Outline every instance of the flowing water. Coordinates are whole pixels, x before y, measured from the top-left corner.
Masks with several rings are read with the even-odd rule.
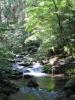
[[[64,78],[62,82],[61,80],[63,79],[59,78],[55,78],[50,76],[50,75],[43,73],[43,66],[38,62],[37,62],[31,66],[29,67],[20,66],[17,61],[14,65],[13,63],[14,66],[12,66],[12,69],[18,70],[23,72],[23,76],[27,75],[31,75],[35,77],[33,77],[39,85],[39,88],[37,88],[27,87],[28,81],[30,79],[27,79],[23,77],[22,79],[16,80],[14,81],[20,88],[19,92],[15,93],[17,94],[11,95],[11,100],[66,100],[64,93],[61,91],[59,90],[62,90],[65,83]]]

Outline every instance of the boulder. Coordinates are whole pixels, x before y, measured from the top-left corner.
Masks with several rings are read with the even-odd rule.
[[[10,72],[12,73],[7,74],[7,77],[11,79],[17,79],[22,78],[22,72],[14,71]]]
[[[35,80],[31,79],[30,79],[28,82],[27,86],[30,87],[32,87],[37,88],[39,86],[37,82]]]
[[[31,63],[29,62],[25,63],[19,63],[20,66],[26,66],[26,67],[31,65]]]
[[[8,78],[12,80],[14,80],[22,78],[22,75],[10,75],[12,76],[8,75]]]
[[[30,75],[24,75],[24,78],[32,78],[34,76]]]
[[[70,100],[75,100],[75,95],[71,95],[70,98]]]
[[[64,89],[66,96],[69,97],[75,93],[75,78],[70,79],[66,84],[65,83]]]
[[[23,58],[25,56],[21,55],[16,55],[16,58]]]
[[[1,93],[0,94],[0,100],[9,100],[9,96],[5,95],[7,94]]]
[[[11,63],[15,63],[15,59],[9,59],[7,60]]]
[[[16,93],[19,89],[16,85],[12,83],[8,80],[1,80],[0,83],[0,95],[2,93],[8,96],[13,93]]]

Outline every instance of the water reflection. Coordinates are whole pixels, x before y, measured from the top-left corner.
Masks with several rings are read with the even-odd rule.
[[[60,86],[57,81],[56,83],[56,80],[58,79],[51,77],[47,76],[49,77],[41,77],[35,78],[38,84],[39,84],[39,88],[34,88],[26,87],[28,86],[23,84],[27,84],[27,80],[22,79],[24,80],[22,81],[23,83],[22,84],[24,85],[21,85],[19,93],[17,93],[17,94],[12,96],[12,100],[66,100],[65,97],[64,93],[62,91],[55,91],[56,89],[56,85],[58,88],[58,90],[60,90],[60,87],[63,87],[63,85]],[[60,82],[61,84],[61,81]]]
[[[31,94],[36,96],[37,98],[38,96],[38,100],[55,100],[58,96],[59,93],[57,92],[49,92],[46,90],[42,89],[38,89],[25,87],[26,88],[21,88],[20,91],[26,95],[26,94],[30,94],[31,92]]]
[[[20,91],[16,94],[11,96],[11,100],[66,100],[65,97],[64,93],[62,92],[56,92],[56,90],[59,90],[63,88],[65,81],[63,80],[62,82],[59,78],[59,80],[53,77],[51,77],[44,73],[42,73],[42,70],[43,66],[41,66],[39,62],[33,63],[33,66],[25,67],[21,67],[19,64],[19,63],[16,62],[14,66],[11,67],[18,69],[20,71],[22,68],[23,75],[27,75],[27,74],[35,76],[35,78],[38,84],[39,84],[39,88],[33,88],[27,87],[27,82],[29,81],[24,79],[24,77],[22,80],[16,81],[15,79],[15,83],[20,86]],[[52,76],[54,73],[54,68],[52,71]],[[29,58],[30,57],[26,58],[29,59]],[[18,59],[17,57],[18,61],[20,58]],[[21,62],[22,62],[21,60],[20,64]],[[17,63],[18,65],[16,65]],[[37,77],[38,76],[40,77]]]

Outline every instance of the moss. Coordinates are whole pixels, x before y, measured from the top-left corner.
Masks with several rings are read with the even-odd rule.
[[[8,69],[6,68],[10,67],[9,61],[8,60],[4,58],[0,58],[0,68],[4,69]]]
[[[51,73],[52,67],[49,65],[44,65],[43,72],[47,73]]]

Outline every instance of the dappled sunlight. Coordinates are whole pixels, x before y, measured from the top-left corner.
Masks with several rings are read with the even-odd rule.
[[[26,100],[61,100],[66,100],[73,99],[75,100],[75,79],[73,80],[75,76],[75,1],[73,0],[0,0],[0,96],[1,100],[10,100],[8,99],[15,100]]]

